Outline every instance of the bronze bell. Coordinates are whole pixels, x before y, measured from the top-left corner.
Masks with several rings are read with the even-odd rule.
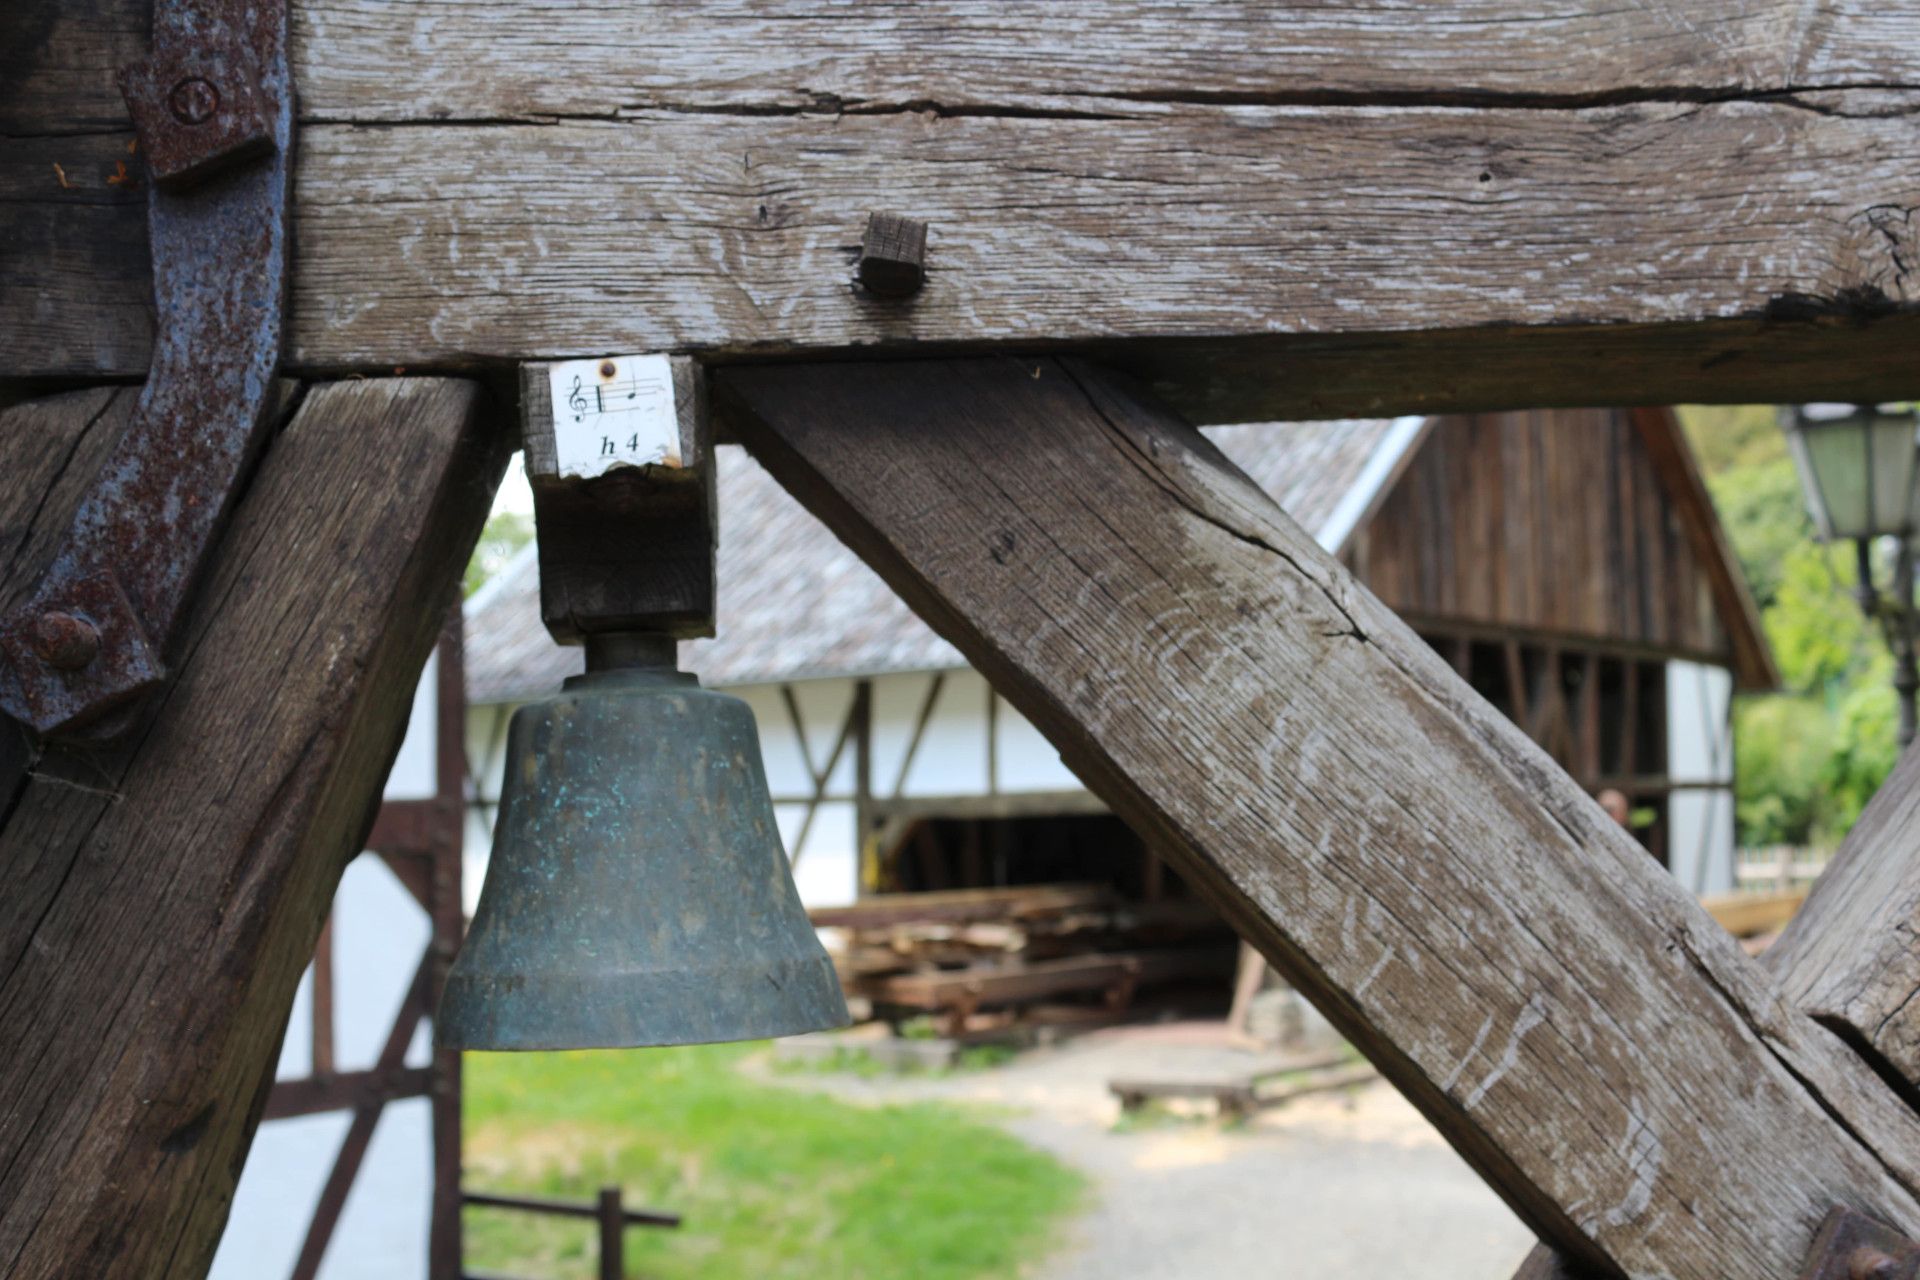
[[[801,905],[778,834],[751,710],[738,698],[706,689],[674,666],[674,642],[664,636],[590,637],[587,674],[571,678],[559,695],[518,709],[510,725],[506,773],[491,860],[471,929],[450,973],[436,1028],[440,1045],[467,1049],[526,1050],[652,1046],[753,1039],[842,1026],[850,1020],[836,975]]]

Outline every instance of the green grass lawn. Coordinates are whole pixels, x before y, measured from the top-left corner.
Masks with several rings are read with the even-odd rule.
[[[930,1104],[871,1108],[754,1081],[734,1069],[751,1045],[616,1052],[466,1055],[467,1184],[472,1188],[591,1199],[599,1186],[620,1183],[629,1205],[681,1212],[686,1223],[676,1231],[637,1227],[627,1234],[627,1274],[646,1280],[947,1280],[1018,1276],[1054,1242],[1060,1221],[1082,1200],[1080,1175],[958,1107]],[[470,1208],[465,1221],[468,1265],[534,1280],[589,1280],[595,1273],[591,1222]]]

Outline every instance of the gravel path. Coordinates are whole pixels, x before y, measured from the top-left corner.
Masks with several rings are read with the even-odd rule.
[[[984,1105],[983,1115],[1088,1174],[1095,1187],[1091,1209],[1069,1226],[1060,1249],[1031,1268],[1030,1280],[1251,1280],[1415,1272],[1425,1280],[1497,1280],[1509,1274],[1532,1242],[1529,1233],[1398,1094],[1379,1082],[1342,1095],[1312,1096],[1262,1114],[1246,1128],[1224,1131],[1210,1121],[1150,1123],[1116,1132],[1117,1108],[1105,1085],[1113,1077],[1244,1069],[1259,1058],[1221,1045],[1219,1023],[1180,1023],[1095,1032],[1056,1048],[1033,1051],[1002,1067],[932,1078],[798,1073],[770,1075],[769,1080],[870,1103],[929,1099]]]

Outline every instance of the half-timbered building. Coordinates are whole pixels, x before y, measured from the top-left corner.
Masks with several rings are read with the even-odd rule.
[[[1672,411],[1582,410],[1209,427],[1205,434],[1591,792],[1615,787],[1633,802],[1636,835],[1696,894],[1723,892],[1734,883],[1732,693],[1773,687],[1773,665],[1758,619]],[[819,906],[847,903],[862,891],[940,889],[1064,880],[1112,882],[1132,896],[1169,892],[1164,869],[1080,782],[1039,733],[855,556],[738,448],[720,450],[719,630],[716,639],[688,643],[684,659],[709,684],[727,687],[754,707],[784,837],[806,902]],[[469,749],[478,800],[468,834],[470,892],[485,859],[510,712],[581,670],[581,650],[555,644],[540,620],[537,566],[530,548],[469,602]]]

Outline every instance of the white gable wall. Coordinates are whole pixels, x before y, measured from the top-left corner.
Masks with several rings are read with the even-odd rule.
[[[1731,718],[1732,674],[1724,668],[1676,660],[1666,664],[1668,775],[1674,786],[1668,802],[1668,860],[1675,877],[1692,892],[1700,896],[1731,892],[1735,886],[1734,847],[1734,755]]]

